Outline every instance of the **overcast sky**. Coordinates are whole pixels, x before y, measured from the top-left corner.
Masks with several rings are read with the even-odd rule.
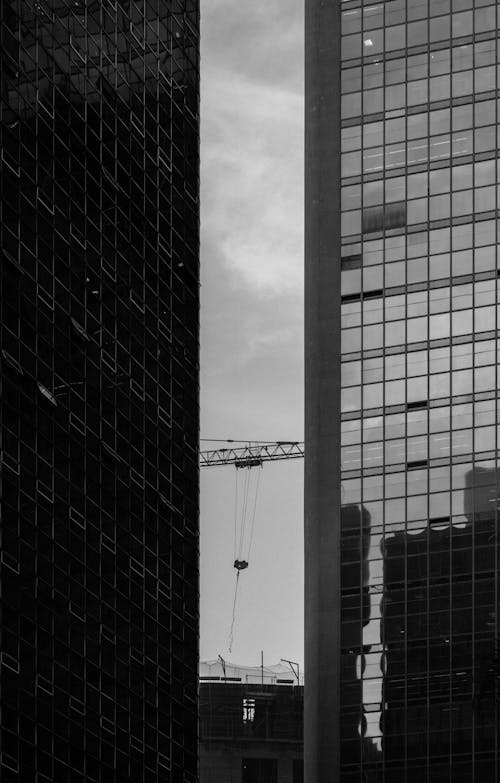
[[[303,440],[303,0],[259,0],[245,4],[241,0],[202,0],[202,306],[201,437],[267,440]],[[282,657],[303,662],[303,542],[302,460],[291,461],[263,466],[253,545],[249,567],[240,577],[232,653],[228,649],[236,571],[233,567],[235,469],[231,467],[202,469],[201,493],[201,659],[222,657],[240,664],[260,664],[260,651],[264,649],[265,663],[275,663]]]

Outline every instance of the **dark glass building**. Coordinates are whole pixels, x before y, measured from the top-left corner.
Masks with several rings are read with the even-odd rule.
[[[498,342],[498,52],[499,6],[489,0],[393,0],[378,2],[306,0],[306,343],[307,347],[306,474],[306,629],[305,758],[307,783],[338,779],[343,783],[474,783],[499,779],[498,650]],[[327,683],[321,674],[329,665],[332,676]]]
[[[0,280],[2,474],[1,563],[1,781],[100,781],[195,781],[197,772],[198,533],[198,0],[3,0],[0,9],[0,137],[1,257]]]

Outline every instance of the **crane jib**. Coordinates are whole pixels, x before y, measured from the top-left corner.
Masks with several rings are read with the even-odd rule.
[[[288,459],[304,458],[304,443],[295,441],[280,441],[273,443],[267,443],[263,445],[258,445],[250,443],[244,446],[218,449],[206,451],[200,451],[200,467],[205,467],[227,465],[232,465],[238,468],[244,468],[261,467],[264,462]]]

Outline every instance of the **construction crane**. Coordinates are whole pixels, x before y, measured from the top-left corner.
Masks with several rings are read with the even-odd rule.
[[[266,441],[218,440],[202,439],[202,441],[213,443],[235,444],[226,447],[199,451],[200,467],[210,467],[232,465],[236,468],[235,479],[234,555],[233,566],[236,571],[236,577],[232,613],[232,618],[229,635],[229,650],[231,653],[234,637],[238,586],[241,573],[248,569],[253,539],[261,470],[254,471],[253,468],[262,468],[264,462],[304,458],[304,443],[296,441],[280,441],[274,442]],[[257,477],[252,487],[252,476],[255,472]],[[243,487],[239,487],[239,478],[242,478]],[[242,477],[239,469],[245,469]]]
[[[226,465],[233,465],[237,468],[261,467],[264,462],[300,458],[304,458],[304,443],[293,441],[279,441],[277,442],[249,442],[242,446],[200,451],[200,467],[210,467]]]

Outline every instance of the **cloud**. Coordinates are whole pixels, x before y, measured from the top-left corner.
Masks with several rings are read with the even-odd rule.
[[[248,285],[240,273],[229,269],[218,249],[218,245],[215,241],[207,253],[211,259],[210,268],[205,271],[205,284],[202,288],[202,418],[204,434],[213,437],[246,437],[268,439],[300,438],[302,431],[302,368],[303,342],[302,299],[300,290],[293,294],[289,292],[262,291]]]
[[[204,0],[202,18],[202,197],[201,426],[203,437],[266,440],[303,439],[303,422],[303,167],[302,0],[269,0],[249,3],[238,0]],[[264,648],[267,660],[302,656],[302,534],[301,465],[291,462],[265,465],[251,568],[242,582],[236,627],[235,660],[253,662]],[[211,658],[226,650],[234,590],[234,575],[232,551],[234,468],[209,469],[202,476],[201,509],[202,620],[201,641],[202,656]]]
[[[269,12],[254,6],[231,11],[231,4],[212,1],[205,23],[208,39],[205,43],[207,53],[202,84],[202,212],[203,240],[215,235],[228,268],[239,271],[247,284],[262,289],[298,291],[302,284],[303,105],[301,79],[295,70],[301,58],[292,57],[293,40],[299,52],[299,25],[281,3],[270,3]],[[293,65],[293,78],[285,80],[278,75],[290,61]],[[277,36],[274,43],[269,32],[274,24]],[[284,21],[281,28],[278,23],[281,16]]]
[[[239,76],[243,75],[260,83],[273,84],[291,89],[299,95],[302,91],[303,65],[303,0],[270,0],[248,3],[231,0],[205,0],[202,16],[202,52],[206,77],[206,68],[222,68]]]
[[[250,284],[278,289],[300,287],[302,279],[302,108],[297,96],[264,86],[259,90],[252,85],[243,84],[237,89],[221,79],[213,93],[210,109],[211,115],[204,128],[202,184],[202,224],[206,235],[216,234],[228,265],[239,270]]]

